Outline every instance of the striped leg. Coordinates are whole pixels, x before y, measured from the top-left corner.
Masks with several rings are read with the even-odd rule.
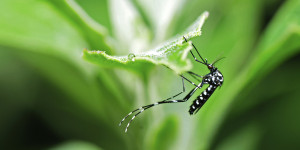
[[[121,125],[125,120],[125,119],[131,115],[133,113],[137,111],[140,111],[136,114],[135,114],[128,124],[126,129],[125,132],[126,132],[128,127],[131,122],[135,117],[136,116],[145,110],[152,107],[156,105],[158,105],[158,101],[157,103],[151,104],[144,106],[143,106],[139,108],[134,110],[124,117],[122,120],[119,124],[120,127]],[[182,80],[183,90],[177,94],[162,101],[160,102],[167,101],[176,97],[185,92],[184,78],[182,76]]]
[[[193,48],[195,49],[198,55],[201,59],[203,61],[198,60],[194,55],[192,51],[190,51],[191,55],[192,55],[195,61],[205,65],[207,65],[207,60],[206,59],[204,60],[198,51],[194,44],[192,43]],[[188,42],[186,38],[183,36],[184,40],[187,42]]]
[[[142,107],[134,111],[140,110],[139,112],[134,115],[128,123],[126,127],[125,132],[126,133],[130,124],[136,117],[138,115],[147,109],[148,109],[154,106],[161,104],[169,103],[173,103],[186,102],[194,93],[198,88],[199,86],[201,89],[202,85],[202,81],[201,83],[188,93],[187,97],[186,95],[182,100],[169,100],[172,99],[179,95],[179,94],[176,95],[165,100],[158,102],[156,102],[156,103],[145,106]],[[133,112],[129,113],[129,114],[133,114],[131,113]],[[123,121],[126,119],[121,120]],[[184,90],[183,93],[185,90],[184,88]]]
[[[201,76],[193,72],[191,72],[191,71],[187,72],[191,77],[193,77],[195,80],[197,80],[198,82],[202,82],[198,78],[203,78],[203,76]],[[198,78],[197,77],[198,77]]]
[[[202,87],[200,87],[188,79],[182,75],[180,75],[181,77],[196,87],[200,89]]]
[[[200,78],[203,78],[203,76],[201,76],[193,72],[189,71],[188,73],[192,75],[196,76]]]

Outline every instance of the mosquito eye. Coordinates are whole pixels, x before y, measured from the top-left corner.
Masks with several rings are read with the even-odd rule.
[[[211,69],[213,68],[212,65],[208,65],[208,68]]]

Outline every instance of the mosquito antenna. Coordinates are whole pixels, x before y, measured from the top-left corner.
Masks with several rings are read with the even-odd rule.
[[[217,62],[227,57],[222,57],[218,59],[213,62],[212,65],[213,65]]]
[[[207,61],[204,61],[204,60],[198,51],[194,44],[192,43],[193,48],[194,48],[202,60],[204,64],[207,64]],[[187,39],[183,36],[183,37],[187,43]]]

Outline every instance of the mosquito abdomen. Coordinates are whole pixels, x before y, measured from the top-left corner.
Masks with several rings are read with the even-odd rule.
[[[218,86],[210,85],[194,100],[192,105],[190,107],[189,111],[190,115],[196,114],[197,112],[205,103],[213,93],[217,87]]]

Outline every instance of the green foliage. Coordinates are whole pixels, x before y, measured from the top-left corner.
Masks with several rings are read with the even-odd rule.
[[[296,117],[299,112],[299,63],[298,59],[300,47],[300,0],[276,1],[245,0],[241,1],[232,0],[220,1],[172,1],[172,5],[165,1],[155,2],[102,0],[98,1],[59,0],[43,1],[1,0],[0,5],[0,135],[0,149],[189,149],[193,150],[206,149],[300,149],[297,140],[300,136],[300,120]],[[117,126],[122,117],[136,107],[164,99],[173,95],[181,90],[181,83],[176,75],[191,70],[202,75],[207,74],[207,68],[193,60],[189,53],[192,49],[191,42],[183,42],[183,35],[195,44],[201,54],[211,62],[221,56],[227,57],[216,65],[226,78],[224,84],[195,116],[189,117],[187,110],[193,98],[184,104],[158,106],[145,112],[134,120],[127,134]],[[189,90],[192,86],[187,84],[185,89]],[[211,14],[204,24],[208,14],[206,10]],[[195,96],[204,90],[200,89]]]
[[[183,36],[188,39],[201,35],[201,28],[205,20],[208,16],[208,12],[204,12],[187,30],[187,31],[179,36],[175,37],[161,46],[152,50],[142,53],[134,53],[136,54],[131,53],[126,56],[110,56],[105,53],[105,51],[92,51],[84,50],[83,55],[84,58],[89,61],[99,65],[103,67],[111,68],[116,67],[126,69],[141,75],[143,77],[148,75],[154,65],[164,65],[173,70],[178,74],[191,70],[192,67],[190,62],[186,58],[192,48],[191,43],[184,40]]]

